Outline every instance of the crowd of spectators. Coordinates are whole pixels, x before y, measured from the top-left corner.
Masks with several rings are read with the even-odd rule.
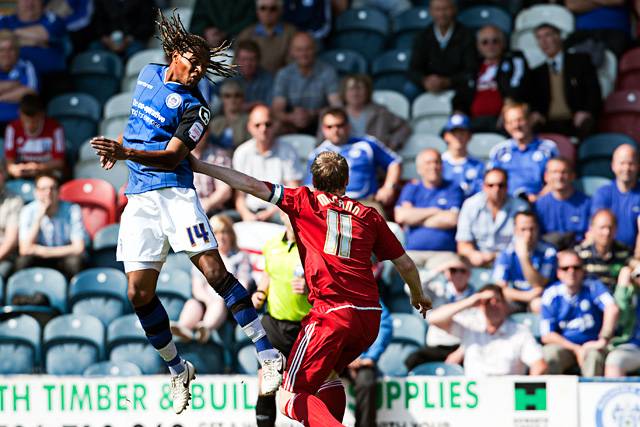
[[[196,0],[192,20],[183,24],[215,46],[230,39],[239,73],[211,88],[221,102],[201,143],[192,151],[196,157],[233,168],[261,179],[290,186],[311,185],[307,162],[322,151],[337,151],[347,159],[351,172],[346,195],[375,208],[402,228],[408,252],[424,273],[424,287],[434,300],[425,347],[405,360],[409,371],[424,362],[442,361],[461,364],[469,375],[571,373],[590,375],[624,376],[640,370],[640,241],[637,230],[640,217],[639,155],[634,145],[619,145],[610,162],[614,178],[589,197],[574,186],[577,165],[560,155],[559,145],[539,132],[560,133],[577,144],[596,131],[603,98],[592,57],[579,48],[587,43],[604,44],[619,57],[634,43],[629,22],[633,13],[622,1],[599,7],[593,2],[568,0],[563,3],[576,17],[576,32],[565,39],[552,21],[535,27],[534,36],[545,58],[541,65],[530,67],[523,52],[509,50],[508,35],[498,25],[485,25],[475,31],[457,22],[458,7],[453,0],[431,0],[427,9],[432,23],[415,35],[403,93],[411,101],[424,92],[435,94],[452,91],[452,113],[439,133],[447,146],[442,153],[432,147],[418,150],[412,165],[400,156],[412,133],[410,123],[394,110],[373,100],[375,81],[367,74],[340,75],[319,53],[331,45],[332,21],[348,7],[375,7],[395,16],[410,7],[410,1]],[[70,176],[61,124],[46,116],[45,102],[68,89],[68,63],[82,50],[110,50],[125,60],[146,47],[153,34],[154,2],[110,0],[47,2],[43,0],[16,0],[16,13],[0,17],[0,124],[6,128],[0,182],[0,274],[5,280],[13,271],[31,266],[54,267],[70,278],[83,269],[88,239],[79,206],[59,199],[59,184]],[[255,288],[248,256],[239,249],[233,231],[233,221],[283,222],[278,209],[213,179],[196,174],[195,187],[212,224],[225,265],[251,290]],[[193,270],[192,295],[171,330],[182,339],[203,342],[228,319],[223,302]],[[475,132],[502,133],[505,139],[494,146],[486,162],[471,155],[467,147]],[[379,354],[362,356],[350,368],[350,377],[367,392]],[[4,188],[7,179],[34,179],[35,201],[25,205]],[[279,136],[292,133],[306,134],[318,141],[302,162],[297,148]],[[525,312],[541,323],[539,338],[510,315]],[[415,167],[417,179],[403,180],[402,170]],[[481,284],[473,271],[489,271],[490,278]]]

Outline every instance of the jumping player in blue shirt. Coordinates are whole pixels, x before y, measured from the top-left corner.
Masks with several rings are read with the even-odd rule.
[[[123,262],[128,278],[128,295],[148,339],[166,363],[172,375],[171,395],[175,412],[180,414],[188,405],[190,398],[190,383],[195,377],[195,366],[181,358],[172,340],[167,313],[155,293],[158,276],[171,246],[175,252],[185,251],[216,292],[222,296],[238,323],[255,344],[263,371],[261,394],[273,394],[280,385],[284,363],[282,355],[272,347],[260,322],[247,291],[225,268],[207,217],[198,200],[193,184],[193,173],[187,157],[200,140],[208,125],[210,112],[196,85],[208,72],[228,76],[232,70],[215,59],[226,46],[210,49],[203,38],[186,32],[177,15],[166,19],[160,12],[159,24],[163,50],[170,59],[169,66],[149,64],[140,72],[133,97],[131,113],[123,138],[123,144],[103,137],[94,138],[91,143],[99,156],[102,167],[109,169],[119,160],[126,160],[130,171],[127,190],[128,203],[122,215],[116,258]]]

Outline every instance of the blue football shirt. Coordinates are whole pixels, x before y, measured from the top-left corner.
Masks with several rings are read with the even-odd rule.
[[[541,197],[536,201],[534,206],[540,227],[540,233],[545,234],[551,232],[575,232],[575,241],[579,242],[583,240],[585,232],[588,230],[591,213],[591,198],[579,191],[575,191],[572,196],[565,200],[559,200],[554,197],[552,193],[548,193]]]
[[[592,214],[601,209],[606,208],[611,210],[615,215],[617,219],[617,230],[616,239],[625,244],[631,248],[635,248],[636,236],[638,232],[637,220],[640,213],[640,183],[628,192],[622,193],[618,188],[614,180],[612,182],[599,188],[594,195],[592,201]]]
[[[442,171],[444,179],[455,183],[460,186],[464,194],[465,198],[469,197],[481,191],[482,187],[485,168],[483,162],[471,157],[467,157],[461,161],[454,161],[451,157],[448,152],[442,153]]]
[[[512,242],[507,248],[499,254],[495,262],[492,275],[494,281],[503,281],[508,283],[517,290],[527,291],[533,288],[525,279],[520,262],[515,252],[514,244]],[[531,262],[536,271],[549,280],[554,280],[557,267],[557,253],[554,247],[540,240],[534,249],[531,255]]]

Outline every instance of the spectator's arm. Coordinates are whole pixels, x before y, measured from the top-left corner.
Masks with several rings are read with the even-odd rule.
[[[85,247],[84,239],[76,239],[67,245],[50,247],[36,244],[33,248],[33,255],[43,258],[61,258],[69,256],[75,256],[83,254]]]
[[[33,94],[36,92],[32,88],[20,84],[17,81],[18,85],[8,90],[0,92],[0,102],[8,102],[17,103],[21,100],[24,95],[29,94]]]
[[[434,207],[423,208],[415,207],[409,202],[405,201],[394,208],[394,214],[395,222],[402,225],[417,226],[422,224],[431,217],[441,212],[441,209]]]
[[[399,184],[401,176],[402,170],[402,165],[398,160],[397,162],[393,162],[388,165],[384,182],[383,187],[388,188],[395,187]]]
[[[633,258],[638,259],[640,259],[640,232],[638,232],[636,238],[633,256]],[[640,229],[640,216],[638,216],[636,220],[638,228],[639,231]]]
[[[19,251],[20,255],[29,255],[33,254],[39,234],[41,221],[44,218],[46,209],[42,206],[38,206],[38,210],[34,217],[27,216],[25,210],[22,211],[20,217],[19,240]]]
[[[457,224],[459,213],[459,209],[450,209],[448,210],[441,210],[432,216],[426,219],[423,224],[426,228],[427,227],[442,229],[448,229],[455,228]]]
[[[471,263],[474,267],[481,267],[494,260],[496,256],[494,253],[478,251],[472,241],[457,240],[457,253],[468,258]]]
[[[555,344],[559,345],[564,348],[573,352],[580,350],[580,345],[574,343],[568,340],[558,333],[556,332],[550,332],[542,335],[541,340],[543,344]]]
[[[597,7],[606,6],[615,6],[622,5],[626,2],[623,0],[565,0],[565,5],[571,12],[576,13],[580,13],[587,12]]]
[[[606,305],[603,314],[603,319],[602,326],[600,330],[599,337],[605,338],[609,341],[614,336],[615,330],[620,312],[618,307],[612,299],[612,302]]]
[[[445,304],[431,311],[428,316],[427,319],[430,325],[436,326],[446,331],[450,332],[452,331],[454,322],[453,317],[460,312],[475,306],[482,298],[486,298],[486,292],[490,293],[489,297],[493,297],[493,291],[486,291],[484,292],[478,293],[459,301],[448,304]]]
[[[538,359],[538,360],[532,363],[529,367],[529,375],[532,376],[544,375],[546,373],[547,369],[547,365],[544,359]]]
[[[527,291],[525,291],[509,287],[504,287],[503,292],[506,298],[510,300],[528,303],[536,298],[541,296],[543,289],[537,287]]]
[[[272,105],[272,110],[276,119],[286,124],[293,124],[292,114],[286,112],[287,102],[286,98],[282,96],[278,96],[274,94]]]
[[[231,187],[227,184],[217,179],[215,183],[215,188],[214,192],[209,195],[201,200],[205,212],[210,212],[216,209],[221,209],[224,205],[230,199],[232,195],[232,191]]]
[[[256,215],[247,208],[246,204],[246,200],[247,194],[241,191],[236,190],[235,203],[235,207],[239,214],[240,214],[243,221],[256,221]]]
[[[18,38],[20,46],[38,46],[47,47],[49,40],[49,33],[43,25],[37,24],[29,26],[15,29],[14,32]]]
[[[7,226],[4,233],[4,237],[0,246],[0,260],[4,260],[10,255],[14,252],[17,247],[18,241],[18,223],[14,223],[11,225]]]
[[[524,277],[531,286],[540,290],[545,287],[549,280],[539,272],[535,268],[531,262],[531,260],[528,255],[523,257],[517,256],[520,263]]]
[[[416,35],[412,48],[410,64],[408,77],[412,80],[414,84],[418,86],[420,90],[424,90],[423,79],[426,75],[430,74],[429,57],[425,41],[427,31],[432,31],[432,27],[430,26]]]
[[[330,93],[327,97],[328,104],[332,107],[338,107],[342,106],[342,102],[339,93]]]

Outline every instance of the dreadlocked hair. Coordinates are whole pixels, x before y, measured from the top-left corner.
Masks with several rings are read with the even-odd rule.
[[[161,42],[164,53],[170,58],[175,51],[181,54],[188,52],[196,53],[201,52],[208,52],[208,59],[206,72],[205,76],[208,80],[213,82],[209,74],[217,75],[223,77],[232,77],[235,73],[235,65],[226,62],[225,59],[232,57],[226,51],[231,46],[231,42],[225,41],[215,48],[210,48],[204,38],[198,35],[190,33],[186,30],[179,16],[174,9],[171,17],[166,18],[160,9],[157,22],[159,29],[160,36],[156,36]]]

